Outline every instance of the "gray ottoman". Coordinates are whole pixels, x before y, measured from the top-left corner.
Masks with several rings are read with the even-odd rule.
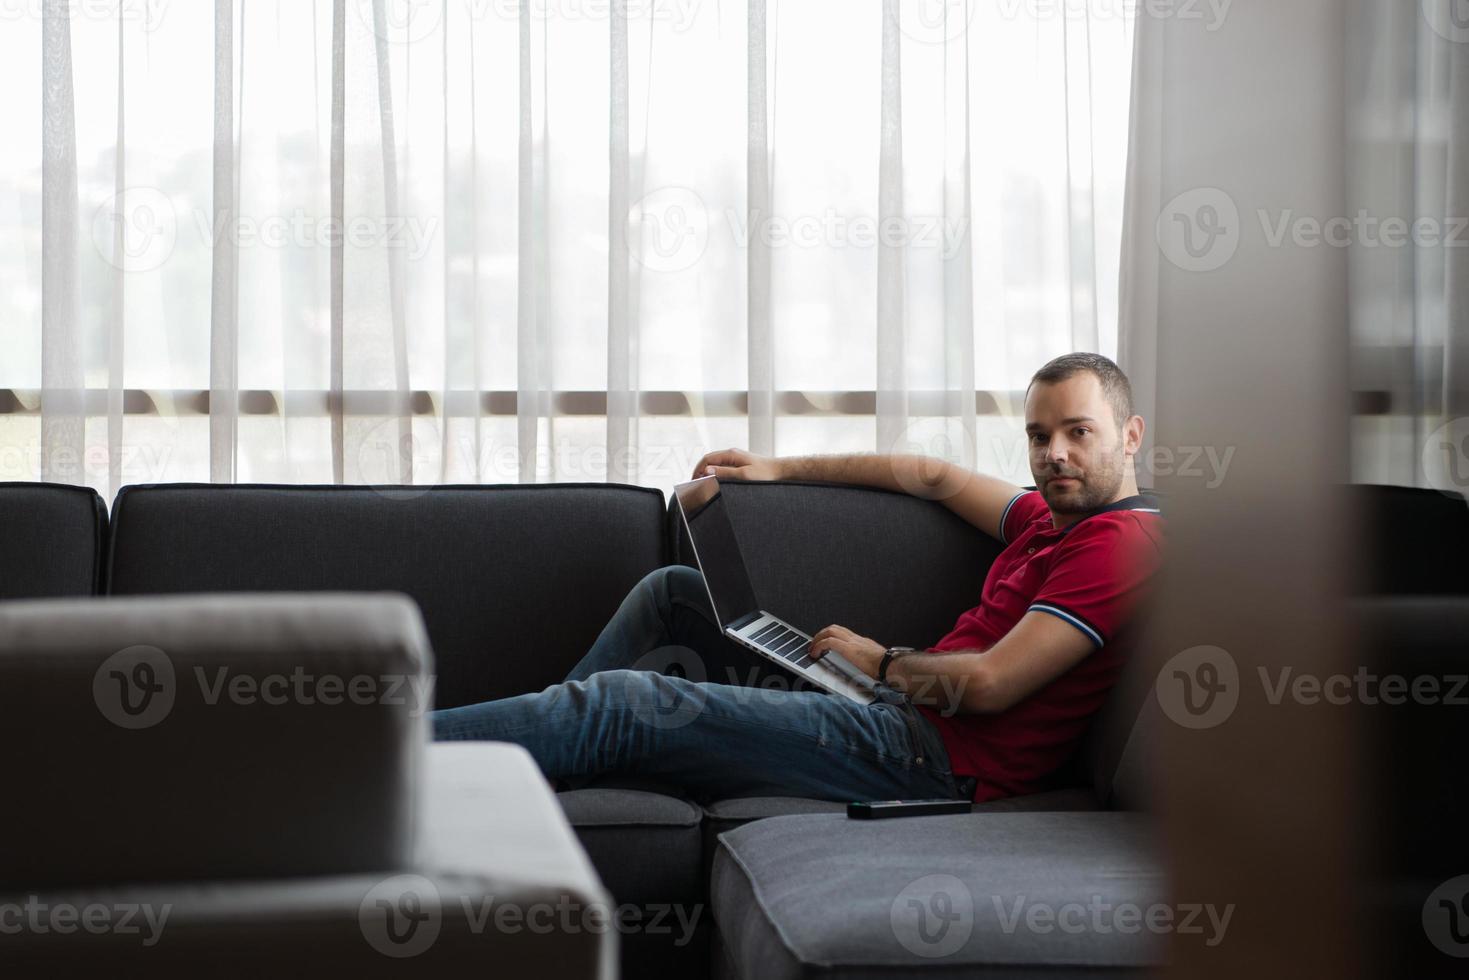
[[[924,977],[1076,977],[1106,970],[1110,975],[1140,973],[1162,963],[1170,908],[1161,862],[1152,854],[1150,821],[1138,814],[1113,812],[993,813],[856,822],[838,815],[797,815],[760,820],[723,834],[713,868],[712,899],[719,928],[717,973],[746,980],[809,977],[878,977],[922,972]],[[1207,916],[1195,924],[1210,929]]]

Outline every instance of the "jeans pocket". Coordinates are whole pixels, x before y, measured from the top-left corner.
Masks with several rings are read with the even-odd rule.
[[[891,705],[900,715],[904,723],[908,737],[908,749],[907,758],[913,766],[927,767],[933,765],[931,748],[924,737],[924,721],[907,697],[888,688],[889,693],[896,695],[893,700],[884,699],[884,703]]]

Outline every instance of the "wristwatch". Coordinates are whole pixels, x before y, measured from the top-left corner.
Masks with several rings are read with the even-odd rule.
[[[888,669],[892,661],[898,658],[916,652],[914,647],[889,647],[884,652],[878,668],[876,679],[879,683],[885,683]]]

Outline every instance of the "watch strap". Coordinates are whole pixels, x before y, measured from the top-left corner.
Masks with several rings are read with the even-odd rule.
[[[879,683],[886,683],[887,672],[892,661],[915,651],[913,647],[889,647],[884,652],[878,668],[876,679]]]

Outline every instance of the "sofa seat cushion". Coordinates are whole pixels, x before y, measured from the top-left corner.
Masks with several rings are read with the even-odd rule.
[[[557,794],[564,812],[615,902],[643,905],[674,902],[697,903],[703,900],[700,823],[703,815],[699,807],[685,799],[645,790],[597,787],[571,790]]]
[[[564,812],[610,894],[624,927],[619,928],[621,975],[627,977],[699,977],[707,973],[712,917],[706,897],[701,828],[703,811],[670,788],[661,791],[657,785],[620,777],[593,780],[594,786],[569,790],[557,794]]]
[[[703,835],[706,872],[711,870],[720,835],[750,822],[771,817],[804,814],[845,814],[847,803],[792,797],[743,797],[718,801],[706,806]],[[1091,789],[1078,787],[997,800],[975,805],[974,812],[1087,811],[1099,809]]]
[[[926,977],[1016,976],[1024,978],[1078,976],[1098,968],[1139,973],[1162,963],[1166,936],[1101,918],[1102,928],[1093,928],[1093,903],[1134,906],[1144,911],[1168,901],[1162,862],[1153,854],[1151,822],[1143,815],[1117,812],[993,813],[856,822],[837,815],[793,815],[757,821],[723,834],[714,867],[711,897],[728,971],[741,978],[869,977],[921,970]],[[1082,908],[1085,928],[1075,929],[1072,905]]]

